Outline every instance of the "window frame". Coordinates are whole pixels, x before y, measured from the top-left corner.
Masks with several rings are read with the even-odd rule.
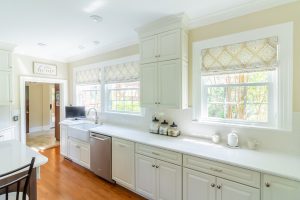
[[[107,111],[106,106],[107,106],[105,86],[106,84],[104,81],[104,68],[108,66],[124,63],[129,62],[134,62],[139,61],[140,57],[139,55],[135,55],[131,56],[123,57],[122,58],[111,60],[106,61],[92,64],[80,66],[73,68],[73,82],[72,80],[73,86],[73,103],[74,105],[78,105],[77,92],[77,85],[84,85],[76,83],[76,72],[94,68],[100,68],[101,72],[101,82],[99,83],[101,86],[101,109],[96,111],[100,113],[114,114],[121,115],[123,115],[144,116],[145,112],[144,108],[141,107],[141,111],[139,113],[121,112],[115,112]],[[96,85],[93,83],[89,84],[92,85]],[[83,84],[86,85],[90,85],[88,84]]]
[[[287,23],[281,24],[263,28],[233,34],[210,39],[196,42],[193,43],[193,94],[193,121],[199,123],[232,126],[252,127],[257,128],[282,130],[286,130],[290,131],[292,128],[292,98],[293,86],[293,25],[292,21]],[[205,119],[202,114],[204,109],[202,104],[203,98],[203,84],[201,76],[201,65],[202,61],[201,52],[204,49],[238,43],[270,37],[277,36],[279,43],[278,56],[279,62],[279,66],[274,76],[275,80],[272,93],[275,96],[273,108],[277,104],[273,114],[276,118],[273,122],[266,124],[246,122],[245,121],[237,123],[236,121],[230,120],[217,120]],[[276,90],[275,84],[278,86]]]

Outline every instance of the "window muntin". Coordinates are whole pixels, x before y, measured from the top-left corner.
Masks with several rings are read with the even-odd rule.
[[[140,100],[140,83],[141,82],[137,81],[135,82],[115,83],[109,84],[105,84],[106,107],[106,111],[111,112],[124,113],[135,114],[139,114],[141,113]]]
[[[274,109],[275,99],[273,89],[275,81],[274,75],[277,71],[260,71],[262,72],[257,72],[233,74],[229,74],[210,76],[202,76],[202,109],[201,118],[208,120],[229,121],[239,123],[262,123],[266,125],[274,123],[274,115],[275,111]]]
[[[101,110],[101,85],[99,84],[95,84],[93,85],[76,85],[76,101],[77,105],[84,106],[85,106],[87,110],[91,108],[95,108],[99,113]]]

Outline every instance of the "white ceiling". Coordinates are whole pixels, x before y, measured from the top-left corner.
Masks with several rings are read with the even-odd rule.
[[[2,42],[15,44],[17,46],[15,50],[16,53],[51,59],[66,62],[73,61],[77,59],[103,51],[117,45],[122,45],[133,43],[137,41],[137,35],[134,29],[147,23],[167,15],[176,14],[184,11],[190,18],[194,22],[201,19],[219,12],[225,12],[234,8],[240,8],[244,5],[256,4],[258,1],[271,2],[267,0],[1,0],[0,5],[0,41]],[[103,21],[99,23],[92,21],[89,16],[95,14],[103,17]],[[44,43],[48,46],[40,46],[36,43]],[[99,41],[99,45],[95,45],[93,41]],[[84,46],[84,49],[80,49],[79,46]],[[280,0],[271,0],[280,2]]]

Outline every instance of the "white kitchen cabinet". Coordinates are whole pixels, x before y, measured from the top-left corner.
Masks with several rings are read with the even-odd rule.
[[[187,95],[188,87],[187,71],[188,71],[187,63],[183,61],[179,60],[172,60],[161,62],[141,65],[141,105],[148,107],[148,106],[164,108],[183,109],[188,107]]]
[[[260,191],[259,189],[248,186],[231,181],[220,178],[217,178],[216,187],[215,185],[217,192],[217,196],[216,200],[260,200]]]
[[[88,143],[81,142],[75,139],[71,138],[69,138],[68,141],[68,157],[74,162],[87,168],[90,168],[90,147]]]
[[[140,194],[147,198],[151,199],[168,200],[180,200],[182,197],[181,193],[182,189],[181,190],[182,178],[182,173],[181,166],[176,165],[145,156],[136,153],[136,191]]]
[[[0,131],[0,141],[5,141],[15,139],[14,132],[14,127],[11,127],[3,129]]]
[[[151,199],[156,199],[156,176],[155,159],[138,154],[135,155],[136,171],[136,191],[143,196],[148,198]]]
[[[68,156],[68,131],[67,133],[68,129],[67,126],[61,124],[60,127],[60,151],[61,155],[66,156]]]
[[[0,69],[4,69],[8,70],[12,68],[11,63],[11,55],[10,51],[2,50],[0,50]]]
[[[266,175],[263,175],[262,188],[262,200],[299,200],[300,198],[300,182],[298,182],[286,179],[279,177],[268,175],[264,174]]]
[[[149,63],[151,64],[146,64],[142,65],[140,70],[141,82],[141,97],[142,105],[145,106],[149,107],[150,106],[156,106],[158,92],[157,94],[158,87],[157,82],[157,64],[155,63]]]
[[[183,200],[215,200],[216,198],[216,191],[215,189],[216,185],[215,183],[216,179],[214,176],[203,173],[193,170],[187,168],[183,168]]]
[[[140,40],[141,63],[144,64],[148,63],[164,61],[177,59],[181,59],[187,61],[188,57],[187,50],[188,50],[187,45],[188,47],[187,33],[181,29],[175,29],[173,30],[166,31],[158,34],[145,37]]]
[[[119,184],[129,189],[134,190],[135,188],[135,169],[134,148],[134,142],[129,141],[115,138],[112,138],[112,179],[114,180]]]
[[[0,105],[10,105],[12,102],[12,74],[11,70],[4,70],[0,68],[0,89],[1,93],[0,98]]]
[[[180,166],[165,162],[164,161],[156,160],[156,164],[157,174],[156,176],[157,180],[157,199],[160,200],[181,200],[182,198],[182,167]]]

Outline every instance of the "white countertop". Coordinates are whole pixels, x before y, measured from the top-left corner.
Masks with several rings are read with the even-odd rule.
[[[0,174],[6,173],[13,170],[23,166],[31,162],[32,157],[36,157],[34,167],[38,167],[48,162],[48,158],[34,151],[25,145],[16,140],[8,140],[10,141],[6,141],[0,142]]]
[[[202,140],[194,137],[180,136],[175,138],[161,135],[152,134],[144,131],[106,124],[104,125],[90,129],[90,131],[118,138],[153,146],[186,154],[216,161],[253,170],[256,171],[300,181],[300,156],[284,154],[267,151],[257,151],[245,149],[231,149],[220,144],[214,144],[207,140]]]

